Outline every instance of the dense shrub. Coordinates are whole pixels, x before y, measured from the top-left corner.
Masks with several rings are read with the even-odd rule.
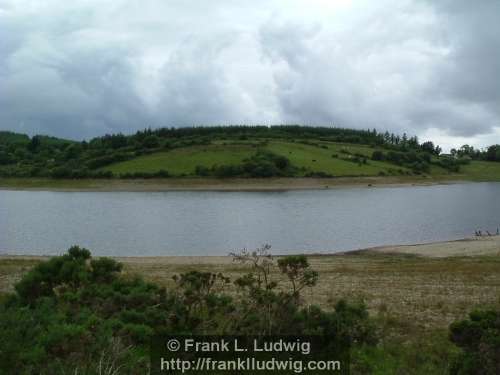
[[[385,160],[384,159],[384,154],[383,152],[379,150],[374,150],[372,154],[372,160],[379,161]]]
[[[304,175],[305,177],[316,178],[328,178],[335,177],[331,174],[326,172],[318,171],[311,171],[313,172],[308,172]]]
[[[112,178],[114,174],[110,171],[101,171],[103,170],[92,171],[86,168],[57,167],[58,168],[53,169],[50,175],[52,178],[59,179],[71,179],[94,178],[98,179],[103,178]],[[30,175],[35,176],[40,174],[33,170]],[[44,175],[41,172],[40,175]]]
[[[152,172],[129,172],[120,174],[119,177],[122,179],[139,179],[139,178],[143,179],[162,178],[166,178],[170,177],[170,175],[168,171],[164,170],[158,170],[160,171]]]
[[[244,160],[241,165],[216,165],[211,168],[201,166],[197,166],[195,170],[196,175],[201,176],[213,176],[221,178],[238,177],[259,177],[263,178],[267,177],[290,176],[295,172],[296,168],[292,166],[288,158],[273,153],[265,150],[259,150],[252,156]]]
[[[325,311],[315,306],[304,306],[300,291],[316,286],[318,276],[304,256],[284,257],[275,262],[267,246],[250,253],[245,251],[233,255],[235,260],[252,265],[248,273],[233,282],[239,292],[235,297],[225,293],[225,289],[232,281],[221,274],[197,271],[187,272],[174,277],[175,287],[167,293],[165,289],[136,277],[122,274],[122,265],[109,258],[92,259],[89,251],[75,246],[63,255],[38,264],[22,278],[15,288],[16,293],[9,296],[0,303],[0,374],[100,374],[106,368],[106,373],[118,373],[132,374],[147,373],[150,337],[154,334],[288,334],[292,335],[317,334],[340,338],[347,344],[370,345],[377,341],[365,305],[339,301],[333,311]],[[280,278],[272,279],[273,270],[280,270],[288,281],[288,285],[279,282]]]
[[[238,165],[217,165],[212,168],[212,175],[213,175],[220,178],[224,178],[241,176],[245,173],[242,167]]]
[[[488,148],[485,154],[485,159],[489,161],[500,161],[500,145],[493,145],[489,147]]]
[[[470,163],[470,159],[464,158],[463,158],[441,157],[441,158],[435,161],[434,164],[439,166],[451,172],[459,172],[460,170],[460,166],[463,165]]]
[[[195,167],[195,175],[204,177],[209,176],[211,175],[211,171],[210,168],[203,166],[199,166],[199,165]]]
[[[487,310],[475,311],[470,314],[468,319],[453,323],[450,327],[450,340],[462,349],[462,354],[458,357],[451,370],[451,374],[470,375],[482,374],[487,375],[493,375],[500,374],[500,311]]]
[[[412,151],[406,152],[390,151],[386,153],[379,150],[373,151],[371,159],[375,161],[384,161],[411,169],[414,173],[418,174],[423,173],[428,173],[430,169],[431,158],[429,153],[423,152],[416,152]]]

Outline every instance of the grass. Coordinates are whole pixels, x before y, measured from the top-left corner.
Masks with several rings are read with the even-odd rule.
[[[500,181],[500,163],[498,162],[476,161],[472,161],[470,164],[463,166],[461,172],[468,180],[477,181]]]
[[[0,258],[0,295],[8,293],[14,291],[14,284],[18,282],[26,272],[27,272],[34,266],[40,262],[40,258],[36,258],[30,259],[21,257],[9,258]]]
[[[194,146],[177,149],[171,151],[155,153],[150,155],[141,156],[131,160],[114,164],[102,169],[111,171],[115,174],[131,173],[136,172],[156,172],[163,169],[174,175],[194,175],[196,166],[200,166],[211,167],[215,165],[227,164],[236,165],[241,163],[243,159],[247,158],[255,152],[255,148],[250,145],[221,145]]]
[[[371,147],[345,144],[326,143],[322,143],[324,148],[299,143],[281,142],[271,142],[267,148],[275,153],[289,158],[292,164],[300,168],[304,168],[310,171],[317,172],[325,172],[335,176],[377,176],[381,171],[388,174],[391,169],[400,169],[388,163],[368,160],[367,164],[360,164],[353,162],[340,159],[347,158],[351,154],[358,153],[370,158],[373,151]],[[350,154],[343,153],[342,151],[348,151]],[[338,155],[335,158],[331,155]],[[406,171],[405,167],[401,169]]]
[[[175,176],[188,175],[194,175],[195,169],[198,165],[208,167],[221,164],[236,165],[241,163],[243,159],[248,158],[256,152],[257,146],[253,143],[234,143],[221,141],[215,144],[204,146],[192,146],[143,156],[127,161],[117,163],[103,168],[117,174],[139,172],[156,172],[163,169]],[[373,149],[367,146],[321,142],[324,148],[316,146],[299,143],[279,141],[269,141],[266,146],[260,147],[289,158],[293,165],[311,172],[325,172],[335,176],[376,176],[382,171],[388,174],[391,169],[400,169],[406,171],[406,168],[399,168],[387,163],[370,161],[366,164],[359,164],[354,162],[342,160],[341,158],[348,158],[350,154],[342,153],[344,149],[352,154],[357,153],[370,157]],[[335,158],[331,156],[335,154],[339,156]]]
[[[258,146],[256,142],[236,142],[220,140],[210,145],[204,146],[192,146],[138,157],[131,160],[117,163],[103,168],[117,174],[139,172],[156,172],[162,169],[166,170],[174,176],[193,176],[197,165],[208,167],[221,164],[236,165],[255,153],[258,147],[266,149],[286,157],[296,166],[303,169],[298,176],[302,176],[309,172],[324,172],[337,177],[372,177],[380,174],[389,175],[410,173],[409,169],[389,163],[369,160],[375,149],[369,146],[353,144],[326,142],[319,142],[308,144],[297,142],[274,140],[268,140],[265,146]],[[453,174],[440,167],[433,165],[428,177],[440,180],[495,181],[500,181],[500,163],[477,161],[472,161],[469,165],[462,166],[461,172]],[[366,165],[346,160],[352,158],[354,154],[364,155],[368,160]]]

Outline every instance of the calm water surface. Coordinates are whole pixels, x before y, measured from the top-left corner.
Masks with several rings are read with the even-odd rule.
[[[308,191],[270,192],[109,192],[58,192],[0,191],[0,254],[59,254],[74,243],[89,248],[97,255],[136,256],[181,255],[222,255],[241,248],[253,248],[264,243],[272,244],[274,253],[313,252],[331,252],[392,244],[418,243],[462,238],[473,234],[475,229],[495,231],[500,224],[500,183],[478,183],[422,187],[354,188]]]

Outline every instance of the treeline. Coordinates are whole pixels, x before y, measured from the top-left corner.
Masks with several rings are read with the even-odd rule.
[[[460,166],[468,164],[470,160],[463,158],[456,158],[445,156],[433,159],[430,153],[413,151],[405,152],[391,151],[385,152],[377,150],[372,153],[372,160],[377,161],[384,161],[407,168],[418,174],[430,172],[431,165],[435,165],[445,169],[451,172],[459,172]]]
[[[305,142],[320,141],[341,142],[366,145],[397,153],[413,152],[419,154],[437,156],[441,153],[441,148],[431,142],[419,143],[417,137],[400,136],[386,132],[381,134],[375,130],[360,130],[341,128],[300,126],[296,125],[281,125],[279,126],[223,126],[147,129],[139,131],[132,135],[114,134],[95,138],[89,141],[78,142],[39,135],[30,138],[26,135],[9,132],[0,132],[0,177],[40,177],[63,178],[103,178],[120,177],[101,170],[102,167],[150,153],[197,145],[208,145],[217,140],[256,140],[277,139],[292,140]],[[453,154],[453,158],[467,158],[496,161],[500,161],[500,146],[491,146],[487,151],[481,152],[464,146]],[[263,175],[280,175],[280,171],[274,170],[272,174],[268,164],[266,170],[248,171],[235,170],[222,166],[219,171],[199,170],[200,174]],[[422,159],[399,163],[412,164],[415,171],[425,171],[426,167],[421,165]],[[169,174],[163,171],[158,175],[145,173],[143,177],[164,177]],[[132,173],[124,178],[135,178]],[[389,156],[388,161],[394,159]],[[446,161],[446,165],[453,163]]]
[[[489,161],[500,162],[500,145],[496,144],[488,147],[484,150],[475,149],[473,146],[468,145],[464,145],[458,149],[451,149],[450,153],[452,157],[461,158],[469,158],[472,160],[480,160]]]

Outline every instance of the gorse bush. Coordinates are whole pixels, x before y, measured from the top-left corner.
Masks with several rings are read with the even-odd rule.
[[[88,250],[74,246],[65,254],[40,263],[27,273],[15,287],[15,293],[8,296],[0,304],[0,373],[11,374],[148,374],[150,343],[151,335],[174,334],[246,334],[257,335],[280,334],[318,334],[342,339],[346,344],[367,345],[377,342],[365,305],[339,301],[333,311],[325,311],[318,307],[304,305],[301,296],[302,289],[315,287],[319,275],[311,268],[305,256],[282,257],[276,262],[268,252],[269,245],[250,253],[245,251],[233,255],[235,261],[250,264],[249,272],[233,281],[219,273],[192,271],[174,276],[175,286],[168,290],[140,278],[124,274],[120,263],[108,258],[93,259]],[[225,289],[230,285],[237,288],[237,295],[229,295]],[[274,271],[279,271],[288,282],[281,282]]]
[[[452,367],[451,374],[462,375],[493,375],[500,374],[500,311],[488,310],[477,311],[471,312],[468,319],[453,323],[450,327],[450,340],[463,350]]]

